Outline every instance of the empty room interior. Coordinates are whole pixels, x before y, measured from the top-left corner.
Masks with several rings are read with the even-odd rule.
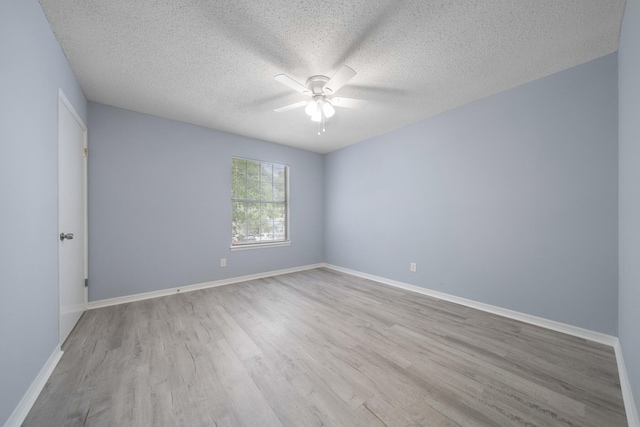
[[[438,2],[414,0],[248,1],[0,0],[0,339],[0,424],[7,426],[640,426],[640,166],[640,0]]]

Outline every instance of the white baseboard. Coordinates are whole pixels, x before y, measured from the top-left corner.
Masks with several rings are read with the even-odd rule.
[[[628,376],[619,339],[614,346],[620,379],[621,389],[629,427],[640,427],[640,420]]]
[[[409,284],[333,265],[326,264],[325,267],[337,271],[407,290],[480,310],[527,323],[548,329],[582,338],[610,346],[614,346],[619,341],[617,337],[601,333],[555,321],[483,303]]]
[[[617,337],[593,331],[535,316],[467,299],[405,283],[325,263],[324,267],[333,270],[414,292],[488,312],[548,329],[607,345],[612,346],[615,352],[624,404],[629,427],[640,427],[640,423],[635,402],[625,366],[619,339]]]
[[[3,427],[19,427],[24,421],[36,400],[58,363],[63,354],[59,344],[44,365],[10,416],[5,423]]]
[[[161,290],[113,298],[94,301],[88,303],[88,309],[93,309],[121,304],[148,299],[203,289],[227,285],[246,281],[253,280],[301,271],[313,269],[325,266],[325,264],[315,264],[254,274],[208,282]]]

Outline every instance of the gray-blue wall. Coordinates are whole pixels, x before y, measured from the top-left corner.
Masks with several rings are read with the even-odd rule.
[[[619,50],[619,238],[619,335],[628,374],[634,393],[636,405],[640,410],[640,311],[638,307],[640,303],[640,76],[640,0],[628,0],[623,21]]]
[[[116,297],[323,262],[324,258],[323,227],[323,155],[220,132],[184,123],[90,102],[89,107],[89,301]],[[288,246],[231,252],[231,160],[233,155],[290,165],[290,227],[292,244]],[[227,258],[227,268],[220,268],[220,258]]]
[[[40,7],[37,0],[0,0],[0,237],[0,337],[2,344],[0,355],[0,425],[4,424],[58,344],[57,183],[57,99],[60,86],[86,124],[86,100]]]
[[[617,335],[617,174],[617,56],[613,54],[476,102],[423,121],[328,154],[325,160],[325,232],[326,258],[329,263],[597,331]],[[409,272],[409,262],[417,262],[418,273]]]
[[[640,322],[635,303],[640,300],[640,128],[637,116],[640,109],[639,0],[629,0],[621,39],[618,82],[617,55],[611,55],[324,156],[98,104],[89,104],[90,300],[96,300],[327,261],[334,264],[615,335],[617,323],[629,374],[640,406],[640,342],[637,326]],[[0,355],[0,425],[8,418],[58,343],[57,222],[57,91],[60,86],[86,123],[87,103],[36,0],[0,0],[0,277],[0,337],[4,345]],[[236,156],[262,159],[291,165],[292,246],[230,253],[230,158]],[[620,139],[620,240],[618,233],[618,104]],[[620,253],[620,308],[618,314],[618,246]],[[418,273],[409,273],[409,261],[418,263]],[[223,256],[230,263],[224,270],[218,266]]]

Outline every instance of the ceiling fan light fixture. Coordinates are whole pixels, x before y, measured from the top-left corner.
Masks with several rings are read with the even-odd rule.
[[[332,106],[330,102],[324,102],[322,106],[322,111],[325,117],[325,118],[329,118],[333,116],[335,114],[335,110],[333,106]]]
[[[310,101],[309,101],[305,109],[305,113],[310,116],[313,117],[314,115],[319,109],[318,103],[314,100]]]
[[[323,114],[321,108],[317,108],[313,115],[311,116],[311,120],[314,122],[318,122],[322,121]]]

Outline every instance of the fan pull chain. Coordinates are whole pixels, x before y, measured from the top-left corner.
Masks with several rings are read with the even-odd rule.
[[[323,134],[325,131],[325,116],[323,112],[320,113],[321,117],[321,121],[322,122],[318,121],[318,135],[321,135],[321,131]]]
[[[326,132],[325,125],[325,121],[326,117],[323,111],[320,111],[321,120],[317,122],[318,129],[317,134],[317,135],[321,135],[322,133]]]

